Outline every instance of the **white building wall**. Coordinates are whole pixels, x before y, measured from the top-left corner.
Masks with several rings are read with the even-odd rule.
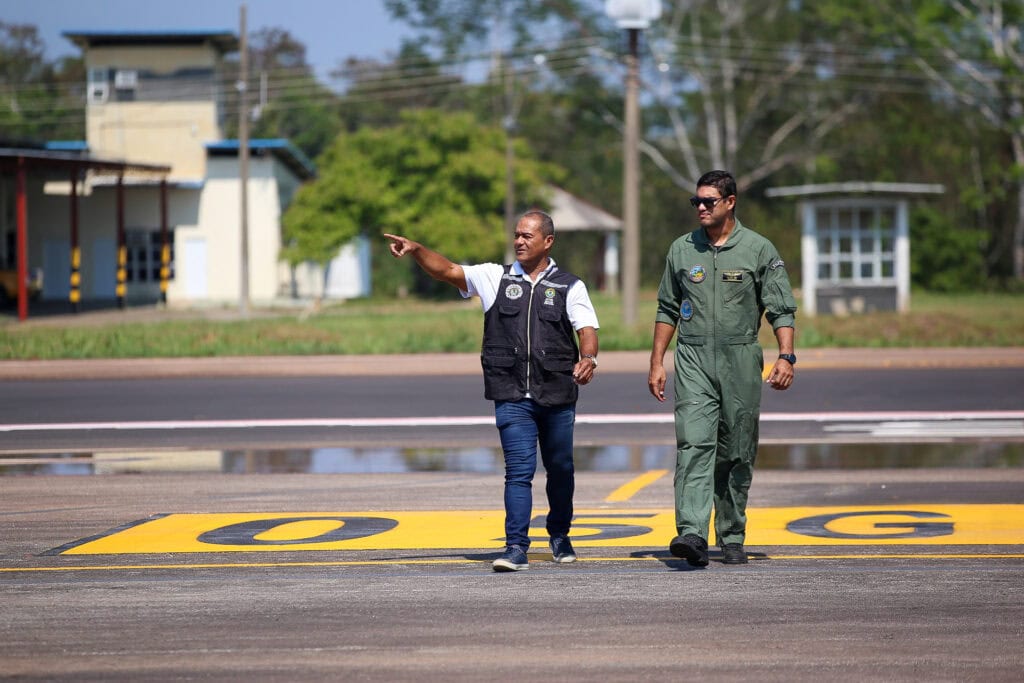
[[[339,249],[337,254],[332,260],[325,278],[324,269],[319,264],[308,262],[300,264],[293,269],[285,263],[281,265],[280,275],[282,286],[282,295],[294,295],[299,298],[319,298],[341,300],[369,296],[371,292],[371,261],[369,240],[363,236],[359,236]]]
[[[212,158],[209,163],[211,175],[200,188],[168,188],[168,224],[174,244],[174,276],[168,287],[168,304],[173,305],[236,303],[240,295],[240,185],[237,158]],[[279,273],[281,199],[290,196],[278,184],[279,164],[272,156],[251,158],[248,199],[250,298],[254,303],[268,302],[280,296],[283,287]],[[44,300],[66,300],[69,286],[71,246],[69,184],[52,185],[48,195],[41,180],[29,179],[29,267],[44,267]],[[115,298],[117,230],[117,190],[108,177],[103,185],[79,186],[79,243],[81,250],[81,293],[83,301]],[[161,224],[159,186],[124,186],[125,229],[158,232]],[[127,301],[156,301],[159,297],[159,281],[141,282],[127,282]]]
[[[168,293],[169,302],[198,303],[187,291],[185,285],[189,277],[189,268],[199,267],[201,263],[188,263],[184,258],[184,240],[205,244],[205,280],[207,284],[206,302],[237,302],[240,296],[241,248],[240,184],[237,158],[210,158],[207,164],[208,172],[199,206],[198,223],[193,227],[179,229],[176,239],[181,247],[177,263],[178,277]],[[280,211],[278,188],[273,167],[276,162],[270,157],[250,158],[248,196],[249,278],[249,297],[254,302],[272,300],[277,294],[277,260],[280,247]]]
[[[39,180],[30,180],[28,197],[29,215],[29,260],[32,267],[44,267],[44,300],[66,300],[69,287],[71,240],[69,182],[46,188]],[[115,298],[117,231],[117,190],[107,177],[102,184],[78,185],[79,244],[81,251],[81,293],[83,300]],[[124,186],[124,213],[126,230],[159,231],[161,226],[159,186]],[[196,189],[168,189],[168,227],[194,225],[197,219],[200,190]],[[141,282],[127,282],[126,300],[130,301],[152,301],[159,297],[159,281]]]

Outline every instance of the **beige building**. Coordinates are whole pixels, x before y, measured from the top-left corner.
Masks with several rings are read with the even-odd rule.
[[[138,33],[70,32],[64,35],[82,49],[87,72],[86,141],[50,143],[46,149],[63,156],[126,161],[139,167],[153,166],[170,169],[163,174],[87,169],[76,170],[77,230],[70,229],[71,180],[52,173],[28,180],[28,262],[44,271],[43,300],[68,300],[75,277],[82,302],[122,299],[130,303],[160,301],[162,254],[166,237],[170,260],[165,291],[168,305],[202,305],[238,302],[241,295],[241,190],[238,140],[224,140],[225,55],[238,49],[238,38],[231,32],[185,32]],[[296,294],[290,269],[280,263],[281,217],[301,183],[315,176],[313,164],[287,140],[251,140],[247,187],[249,294],[254,304]],[[0,185],[0,205],[11,204],[11,190]],[[69,279],[73,260],[78,261],[78,274]]]

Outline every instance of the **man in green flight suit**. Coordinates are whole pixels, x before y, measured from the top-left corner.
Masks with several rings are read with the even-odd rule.
[[[698,568],[708,565],[707,543],[712,504],[715,509],[715,535],[725,564],[747,563],[745,550],[746,508],[758,443],[763,353],[757,337],[763,315],[772,327],[779,346],[779,357],[766,380],[773,389],[784,390],[792,385],[794,374],[794,316],[796,306],[784,264],[772,242],[744,226],[736,217],[736,180],[726,171],[711,171],[700,177],[691,205],[697,209],[700,227],[674,241],[669,250],[665,270],[660,284],[648,383],[653,397],[664,403],[666,378],[664,357],[674,332],[678,331],[674,363],[675,419],[677,458],[674,482],[677,535],[670,544],[670,552]]]

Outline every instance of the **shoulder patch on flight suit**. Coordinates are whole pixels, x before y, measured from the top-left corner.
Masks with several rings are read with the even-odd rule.
[[[682,320],[689,321],[693,317],[694,311],[692,303],[689,299],[686,299],[681,302],[680,309],[680,313]]]
[[[722,272],[722,282],[742,282],[744,274],[743,271],[737,270],[728,270]]]
[[[782,259],[778,259],[769,265],[769,269],[774,270],[781,267],[783,267],[786,265]]]

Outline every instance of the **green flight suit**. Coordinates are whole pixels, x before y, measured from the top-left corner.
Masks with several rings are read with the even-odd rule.
[[[793,326],[796,306],[784,264],[772,242],[737,222],[724,246],[712,247],[703,227],[677,239],[670,247],[659,290],[656,320],[678,327],[674,378],[677,457],[674,483],[676,524],[679,535],[694,533],[709,541],[708,528],[713,502],[717,544],[744,543],[747,499],[757,450],[763,361],[758,332],[763,315],[774,329]]]

